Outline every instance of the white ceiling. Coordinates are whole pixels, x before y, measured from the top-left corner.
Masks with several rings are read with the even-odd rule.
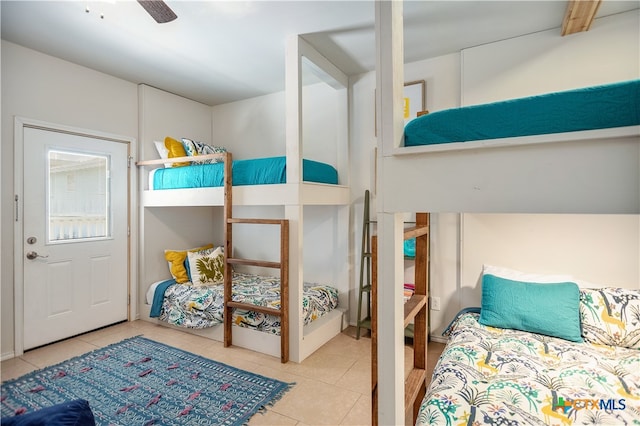
[[[349,75],[372,71],[375,67],[374,2],[369,0],[345,1],[240,1],[192,1],[166,0],[179,18],[171,23],[157,24],[135,0],[61,1],[1,0],[1,27],[3,39],[136,83],[143,83],[211,105],[225,103],[284,90],[285,41],[289,34],[304,34],[307,40]],[[538,1],[487,1],[430,0],[426,1],[406,1],[404,5],[405,44],[405,63],[459,51],[464,48],[538,31],[560,28],[566,7],[566,0]],[[603,0],[597,18],[640,7],[640,0],[629,1]]]

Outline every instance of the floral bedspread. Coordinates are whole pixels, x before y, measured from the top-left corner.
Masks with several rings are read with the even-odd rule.
[[[223,322],[223,285],[201,286],[195,286],[190,283],[170,285],[165,292],[162,309],[159,319],[180,327],[200,329],[210,327]],[[233,301],[280,309],[280,278],[238,273],[234,273],[233,280]],[[338,306],[338,290],[330,286],[305,283],[303,294],[303,316],[305,325],[329,312]],[[280,334],[280,317],[251,311],[234,309],[233,324],[258,330],[276,335]]]
[[[577,424],[640,425],[640,351],[628,348],[571,342],[561,339],[514,330],[492,328],[478,324],[478,313],[463,313],[449,330],[449,341],[434,370],[432,381],[423,400],[416,425],[478,425],[482,424],[509,425],[566,425]]]

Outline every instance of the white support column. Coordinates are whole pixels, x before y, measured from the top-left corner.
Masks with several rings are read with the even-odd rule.
[[[378,150],[377,197],[378,241],[378,307],[377,311],[378,339],[378,425],[404,425],[404,334],[403,283],[404,277],[402,249],[403,235],[403,216],[394,212],[393,206],[385,205],[386,196],[384,183],[385,175],[385,157],[391,156],[394,148],[401,145],[404,124],[402,106],[403,78],[403,42],[402,1],[375,1],[377,54],[376,73],[376,98],[378,138],[377,143]]]
[[[377,51],[376,74],[376,102],[378,126],[378,150],[382,152],[383,157],[392,155],[393,149],[401,145],[403,136],[404,123],[403,106],[404,72],[403,67],[403,3],[399,1],[376,1],[376,47]]]
[[[404,325],[403,288],[404,273],[402,251],[403,239],[403,215],[398,213],[386,213],[378,212],[378,221],[378,342],[378,425],[404,425]]]
[[[304,356],[303,351],[302,297],[303,277],[304,276],[303,265],[303,206],[299,205],[287,205],[285,208],[285,218],[289,220],[289,316],[290,332],[289,344],[290,360],[297,363],[301,362]]]
[[[286,180],[288,185],[300,184],[302,180],[302,88],[300,40],[298,35],[287,38],[285,65],[286,139]],[[303,206],[299,204],[285,205],[285,218],[289,220],[289,311],[290,337],[289,342],[290,360],[294,362],[301,362],[304,355],[302,351],[303,337],[303,328],[301,316],[303,277]],[[297,185],[298,191],[295,199],[299,201],[301,197],[300,185]]]
[[[297,184],[302,183],[302,85],[300,43],[300,39],[298,35],[288,37],[286,48],[285,78],[286,126],[286,162],[287,166],[286,175],[286,180],[287,184]]]

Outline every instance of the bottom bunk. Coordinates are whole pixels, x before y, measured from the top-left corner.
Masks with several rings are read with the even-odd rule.
[[[223,319],[224,309],[223,284],[207,285],[195,285],[190,282],[178,283],[173,279],[154,282],[147,291],[143,315],[152,321],[215,340],[224,341]],[[343,310],[338,306],[339,291],[331,286],[308,283],[304,283],[302,310],[304,326],[303,335],[308,351],[312,352],[334,336],[342,332]],[[232,322],[234,326],[234,345],[278,357],[281,351],[280,340],[280,317],[242,309],[235,309]],[[276,309],[280,309],[280,279],[275,277],[233,272],[233,301],[253,304]]]
[[[485,306],[485,294],[483,288],[483,307],[463,310],[445,332],[449,340],[434,370],[432,379],[419,411],[416,425],[441,425],[485,423],[518,425],[569,424],[637,424],[640,413],[640,292],[636,290],[606,288],[578,290],[575,284],[570,297],[564,288],[561,299],[574,301],[572,310],[564,309],[565,322],[546,322],[542,316],[553,317],[547,308],[536,305],[533,300],[516,295],[512,300],[527,303],[531,309],[515,303],[504,308],[499,321],[504,321],[520,312],[536,312],[540,314],[521,316],[521,325],[516,328],[492,326],[493,322],[487,314],[494,308]],[[503,286],[511,286],[514,282],[501,282]],[[541,334],[551,324],[553,329]],[[557,284],[534,284],[539,287]],[[534,328],[537,332],[519,330]],[[556,301],[548,301],[548,305],[556,305]]]

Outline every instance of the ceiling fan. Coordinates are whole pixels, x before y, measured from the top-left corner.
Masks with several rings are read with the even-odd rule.
[[[170,22],[176,19],[177,15],[173,11],[164,1],[160,0],[137,0],[140,5],[146,10],[157,23],[165,23]]]

